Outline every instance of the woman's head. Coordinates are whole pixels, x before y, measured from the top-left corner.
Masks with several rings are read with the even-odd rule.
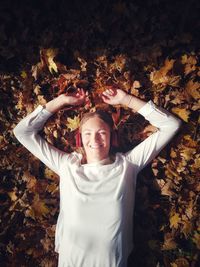
[[[113,122],[112,118],[108,113],[101,110],[98,110],[98,111],[90,113],[85,114],[82,119],[80,125],[79,131],[81,135],[82,144],[86,155],[87,162],[93,162],[105,159],[109,156],[109,154],[111,146],[111,135],[113,128]]]

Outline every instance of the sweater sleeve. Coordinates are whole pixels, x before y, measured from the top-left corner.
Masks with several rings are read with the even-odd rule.
[[[138,172],[148,164],[154,158],[155,158],[162,149],[170,140],[175,134],[178,130],[181,124],[181,121],[166,110],[162,108],[158,107],[151,101],[147,102],[138,112],[139,113],[154,126],[157,127],[157,131],[147,138],[133,149],[134,150],[129,151],[125,154],[126,158],[134,164],[138,168]]]
[[[38,158],[47,166],[52,170],[59,175],[61,165],[63,160],[64,160],[70,155],[54,147],[41,137],[38,133],[43,127],[48,118],[53,114],[46,110],[43,106],[39,105],[33,112],[29,114],[17,124],[13,131],[15,136],[21,144],[29,150],[32,154]]]

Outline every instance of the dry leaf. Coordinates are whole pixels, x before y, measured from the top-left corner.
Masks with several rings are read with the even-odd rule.
[[[181,219],[178,213],[174,213],[170,218],[170,227],[173,228],[177,229],[179,225],[179,224],[181,221]]]
[[[79,116],[75,116],[72,120],[72,118],[67,118],[67,127],[71,130],[69,131],[74,131],[75,130],[79,127],[80,121],[80,117]]]
[[[200,99],[200,84],[199,82],[195,82],[192,80],[190,80],[186,85],[185,89],[186,91],[193,99],[198,100]]]
[[[179,117],[186,122],[188,122],[190,113],[191,113],[190,110],[188,110],[185,108],[174,107],[173,109],[172,107],[172,112],[174,112]]]

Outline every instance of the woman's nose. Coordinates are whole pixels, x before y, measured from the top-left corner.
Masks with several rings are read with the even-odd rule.
[[[99,141],[100,137],[99,139],[99,134],[97,133],[95,133],[92,135],[93,141]]]

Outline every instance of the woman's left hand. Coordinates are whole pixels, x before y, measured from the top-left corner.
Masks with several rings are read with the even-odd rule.
[[[102,98],[104,102],[108,104],[113,105],[123,104],[123,101],[128,94],[122,90],[117,88],[118,89],[116,89],[111,86],[107,86],[106,88],[107,88],[102,94]]]

